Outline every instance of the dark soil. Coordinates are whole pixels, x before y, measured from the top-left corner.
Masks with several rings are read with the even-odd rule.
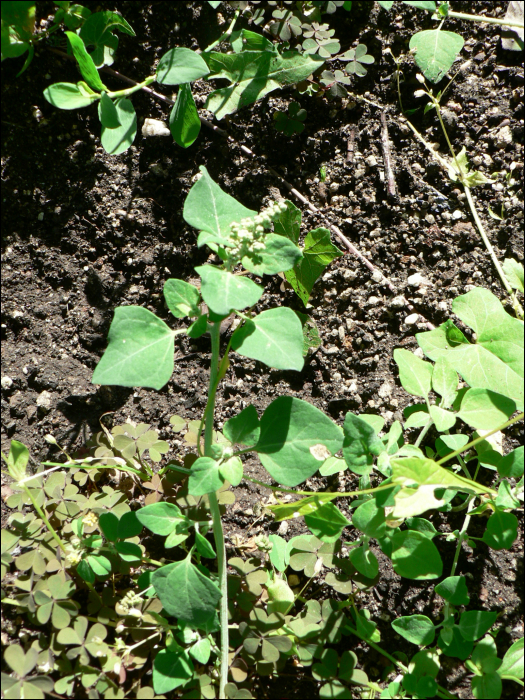
[[[100,144],[100,126],[93,107],[73,112],[56,110],[42,97],[43,88],[54,82],[79,80],[75,65],[39,45],[31,67],[17,79],[23,58],[2,63],[3,265],[2,337],[2,450],[7,453],[11,437],[27,445],[35,462],[58,458],[59,453],[43,439],[49,432],[70,453],[100,429],[101,415],[112,412],[105,424],[119,425],[127,418],[152,424],[171,445],[170,458],[186,453],[185,444],[170,429],[169,416],[199,419],[205,406],[210,340],[178,337],[174,377],[161,391],[93,386],[89,379],[104,350],[115,306],[137,304],[149,309],[174,326],[161,294],[166,278],[193,279],[195,266],[207,260],[210,250],[196,247],[196,233],[182,218],[183,203],[201,164],[206,166],[214,181],[246,206],[258,210],[287,189],[267,171],[273,167],[326,214],[429,323],[437,325],[450,317],[452,299],[478,285],[489,289],[507,304],[504,290],[470,217],[465,198],[400,121],[393,59],[384,50],[405,54],[412,33],[432,26],[429,16],[408,7],[388,15],[374,3],[354,2],[352,12],[326,16],[345,50],[362,41],[376,60],[364,78],[354,81],[351,90],[389,108],[388,123],[398,196],[389,199],[383,180],[380,110],[362,101],[301,97],[290,88],[277,91],[219,124],[235,139],[233,143],[203,127],[195,145],[184,151],[168,137],[143,138],[139,130],[144,117],[167,119],[168,107],[143,91],[132,96],[140,124],[136,142],[123,156],[109,157]],[[383,415],[387,428],[413,400],[400,386],[392,353],[397,346],[416,351],[415,331],[427,329],[425,323],[404,324],[411,312],[352,255],[338,257],[315,287],[308,310],[318,326],[323,345],[308,358],[302,373],[272,370],[234,354],[217,402],[217,428],[251,402],[260,414],[275,397],[285,394],[309,401],[341,424],[347,411]],[[471,164],[488,176],[514,167],[513,177],[520,182],[523,170],[523,55],[501,50],[499,27],[457,22],[449,27],[466,37],[462,57],[470,61],[457,75],[444,100],[445,123],[457,153],[465,145]],[[120,34],[115,70],[138,81],[151,74],[160,56],[170,47],[204,48],[225,29],[208,3],[108,3],[103,8],[118,10],[136,31],[136,39]],[[500,611],[499,656],[522,634],[522,539],[509,551],[464,548],[456,571],[470,578],[471,609]],[[379,585],[359,598],[379,625],[384,649],[413,655],[415,648],[395,635],[389,622],[399,615],[421,613],[437,618],[442,602],[430,586],[394,575],[389,560],[377,550],[381,565]],[[499,181],[474,190],[479,210],[498,257],[523,260],[521,189]],[[254,533],[278,530],[269,518],[259,521],[253,507],[271,493],[247,481],[235,489],[236,501],[224,518],[227,535],[249,539]],[[251,690],[256,697],[317,697],[317,685],[306,668],[303,676],[292,674]],[[294,99],[308,111],[304,132],[291,138],[275,131],[272,115]],[[463,662],[444,657],[439,683],[462,698],[472,697]],[[267,293],[257,310],[283,305],[305,312],[293,291],[281,288],[279,278],[266,278]],[[421,109],[411,117],[418,130],[447,157],[447,149],[434,110],[424,115]],[[366,645],[345,636],[372,681],[382,680],[384,658]],[[419,106],[415,65],[407,58],[401,88],[405,110]],[[457,11],[503,13],[503,9],[487,2],[457,2]],[[438,530],[449,532],[463,521],[437,512],[429,516]],[[303,210],[303,233],[324,223],[296,200]],[[455,545],[438,538],[446,570],[450,571]],[[269,477],[253,458],[246,462],[246,474],[263,480]],[[201,108],[211,83],[197,80],[193,88]],[[408,286],[407,277],[419,272],[429,283],[419,287]],[[518,685],[504,681],[503,697],[517,697]],[[505,452],[514,445],[520,431],[515,427],[504,440]],[[306,530],[303,522],[291,521],[286,538]],[[357,486],[357,478],[347,474],[339,481],[346,491]],[[475,517],[470,534],[481,535],[485,522]],[[254,161],[242,153],[240,143],[262,156]],[[351,130],[355,134],[353,158],[346,159]],[[39,4],[39,18],[52,10],[52,3]],[[326,187],[319,187],[319,168],[327,170]],[[116,78],[106,77],[111,89],[125,87]],[[233,10],[221,4],[220,11],[228,22]],[[306,486],[318,489],[326,484],[313,478]],[[500,222],[487,215],[490,209],[506,218]]]

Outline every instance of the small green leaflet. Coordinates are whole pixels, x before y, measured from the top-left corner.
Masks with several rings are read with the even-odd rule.
[[[97,93],[93,93],[83,81],[79,81],[77,84],[67,83],[55,83],[46,88],[43,93],[46,100],[55,107],[66,110],[72,110],[88,106],[94,102],[98,101],[101,96]]]
[[[92,384],[113,385],[131,387],[149,387],[159,390],[169,381],[174,368],[174,335],[172,330],[160,319],[148,310],[137,306],[117,307],[108,334],[108,347],[95,369],[92,379]]]
[[[108,154],[113,155],[119,155],[128,149],[134,141],[137,130],[137,117],[132,103],[129,99],[121,98],[114,102],[118,121],[120,125],[115,128],[108,128],[102,124],[101,137],[101,143]]]
[[[178,279],[168,279],[164,285],[163,291],[166,302],[172,314],[178,318],[183,318],[186,316],[200,316],[200,310],[199,308],[200,296],[199,290],[193,285]]]
[[[260,423],[261,431],[259,441],[255,447],[264,466],[275,480],[286,486],[295,486],[312,476],[326,459],[340,450],[343,442],[343,431],[318,409],[304,401],[291,397],[282,396],[273,401],[263,414]]]
[[[438,549],[433,542],[418,531],[396,529],[391,537],[392,551],[391,557],[394,570],[399,575],[406,578],[420,580],[426,580],[441,577],[443,565]]]
[[[216,608],[221,596],[220,588],[209,578],[202,573],[191,561],[191,552],[184,560],[159,568],[152,574],[151,581],[164,608],[168,614],[186,623],[191,627],[204,630],[212,621],[215,616]]]
[[[257,411],[253,405],[249,405],[238,414],[230,419],[224,424],[223,433],[226,438],[233,444],[253,445],[258,441],[260,432],[260,426]]]
[[[156,534],[165,536],[178,529],[189,526],[189,521],[175,504],[164,501],[148,505],[140,509],[135,512],[137,518],[140,523]]]
[[[218,491],[224,483],[224,477],[222,477],[220,472],[219,463],[210,457],[199,457],[192,465],[188,482],[188,492],[194,496],[201,496]]]
[[[485,430],[492,430],[506,422],[516,409],[516,405],[513,400],[502,395],[486,389],[477,388],[475,389],[470,389],[464,394],[458,414],[460,418],[473,428]]]
[[[357,474],[363,475],[370,472],[373,464],[373,458],[385,451],[385,447],[383,443],[377,436],[374,428],[365,420],[349,412],[345,416],[343,428],[344,432],[343,455],[344,459],[350,470]]]
[[[193,664],[186,651],[181,649],[175,653],[168,648],[159,650],[153,662],[153,685],[155,694],[163,694],[175,689],[184,684],[188,679],[192,677],[194,670]]]
[[[306,237],[303,252],[303,258],[299,260],[293,269],[288,271],[285,276],[305,305],[308,303],[313,286],[323,272],[333,259],[344,254],[331,242],[329,229],[319,228],[309,232]]]
[[[259,253],[261,262],[255,265],[252,260],[246,256],[242,260],[243,267],[254,275],[261,276],[264,274],[271,275],[289,270],[301,259],[303,254],[300,249],[286,237],[274,233],[270,233],[265,235],[263,240],[266,248]]]
[[[106,91],[107,89],[101,80],[99,74],[91,56],[87,51],[83,40],[76,34],[67,30],[65,33],[68,38],[74,56],[78,63],[80,71],[85,81],[89,84],[91,88],[97,91]]]
[[[178,47],[170,50],[162,56],[156,69],[157,81],[162,84],[173,85],[187,84],[209,73],[208,67],[201,56],[187,48]]]
[[[193,97],[190,84],[186,83],[180,87],[175,104],[171,110],[169,120],[170,130],[175,141],[178,145],[184,148],[191,146],[196,139],[200,131],[201,123]]]
[[[524,291],[524,268],[522,264],[511,258],[505,259],[502,267],[511,287],[523,293]]]
[[[409,641],[420,646],[428,646],[434,641],[435,635],[434,625],[429,618],[423,615],[413,615],[396,618],[391,624],[394,630],[403,637]]]
[[[399,368],[399,375],[402,386],[409,393],[413,395],[426,398],[431,390],[433,367],[430,363],[425,362],[412,353],[404,349],[396,348],[393,353],[393,357]]]

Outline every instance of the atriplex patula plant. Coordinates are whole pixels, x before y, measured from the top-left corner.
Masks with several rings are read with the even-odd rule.
[[[249,697],[254,675],[280,674],[291,656],[321,683],[320,697],[349,697],[352,685],[386,697],[451,697],[437,682],[441,654],[465,660],[476,698],[499,698],[503,678],[520,682],[523,644],[516,641],[501,660],[495,641],[498,613],[469,609],[468,579],[456,570],[463,545],[510,549],[518,532],[514,510],[523,498],[523,446],[503,456],[489,439],[523,417],[523,358],[523,324],[505,312],[500,302],[487,290],[475,289],[453,301],[453,313],[477,334],[473,344],[451,320],[416,339],[433,365],[400,348],[394,354],[403,388],[423,401],[405,411],[405,425],[396,421],[382,437],[383,421],[379,416],[346,414],[342,428],[310,403],[284,395],[275,399],[260,417],[252,404],[227,421],[221,434],[214,431],[215,393],[228,369],[230,350],[274,368],[301,371],[305,360],[302,323],[291,309],[283,307],[253,312],[265,289],[238,271],[239,265],[254,276],[299,270],[305,255],[298,245],[299,212],[289,200],[275,203],[257,214],[223,192],[202,167],[202,174],[186,197],[184,220],[199,230],[198,246],[208,245],[220,257],[221,265],[199,265],[200,289],[177,278],[166,281],[163,293],[172,316],[193,319],[188,327],[174,330],[144,307],[119,306],[109,330],[109,346],[93,374],[93,383],[161,389],[173,374],[174,336],[183,332],[194,339],[210,331],[211,352],[208,400],[201,420],[188,426],[197,452],[182,464],[171,461],[155,476],[145,464],[145,451],[156,461],[167,448],[146,425],[126,425],[94,440],[94,456],[51,465],[51,470],[26,477],[28,451],[14,440],[6,460],[13,483],[9,506],[22,508],[29,498],[40,518],[15,514],[5,535],[4,571],[13,563],[26,575],[13,581],[20,593],[4,600],[39,624],[52,626],[51,639],[36,641],[25,655],[22,647],[11,647],[5,658],[15,675],[2,677],[11,698],[51,690],[52,679],[29,675],[37,663],[49,673],[60,673],[53,690],[64,697],[73,694],[77,683],[100,692],[114,692],[153,655],[153,692],[188,691],[199,697]],[[445,602],[440,620],[417,614],[394,619],[395,631],[421,649],[404,662],[379,646],[382,635],[367,610],[358,608],[357,592],[378,582],[378,561],[370,545],[375,539],[399,576],[420,581],[442,578],[443,562],[433,539],[443,536],[457,544],[452,570],[434,589]],[[312,534],[286,540],[276,534],[259,537],[253,545],[265,554],[262,559],[227,558],[219,504],[228,502],[227,489],[245,479],[242,456],[254,452],[276,485],[266,484],[277,496],[268,508],[278,521],[301,517]],[[342,635],[356,635],[383,654],[401,674],[383,690],[356,666],[356,655],[326,646],[339,643]],[[144,507],[131,511],[124,492],[107,486],[81,497],[71,478],[96,484],[102,469],[114,467],[140,478],[138,485],[151,491]],[[317,473],[325,477],[347,471],[359,477],[358,490],[310,492],[294,488]],[[444,535],[421,515],[430,510],[465,513],[463,527]],[[170,562],[149,557],[140,536],[143,526],[164,540]],[[320,604],[306,595],[313,579],[323,580],[339,595]],[[240,321],[221,357],[220,324],[233,313]],[[75,599],[72,579],[91,588],[87,616]],[[482,538],[468,534],[470,520],[489,515]],[[498,473],[494,487],[476,481],[485,468]],[[404,441],[403,429],[422,429],[414,444]],[[430,445],[424,442],[432,426],[441,435]],[[174,416],[173,429],[183,431],[187,421]],[[334,504],[344,498],[350,517]],[[218,561],[216,569],[202,564],[205,559]],[[359,536],[347,542],[350,526]],[[205,536],[212,529],[215,548]],[[28,548],[17,556],[16,545]]]
[[[275,89],[304,80],[325,62],[317,56],[286,51],[281,52],[268,39],[247,30],[240,30],[231,41],[235,50],[232,54],[213,53],[212,48],[224,38],[229,38],[239,12],[237,10],[229,30],[201,54],[186,48],[178,47],[170,50],[162,56],[153,75],[127,89],[116,91],[108,90],[97,69],[103,65],[102,60],[96,63],[88,50],[90,34],[66,31],[65,33],[83,79],[77,83],[54,83],[44,90],[45,99],[58,108],[69,110],[83,108],[98,102],[98,115],[102,125],[101,142],[107,152],[114,155],[124,152],[134,141],[137,130],[137,117],[132,103],[127,97],[157,81],[161,85],[180,85],[179,91],[169,119],[170,130],[176,143],[185,148],[191,145],[199,134],[201,123],[191,90],[191,82],[203,77],[227,78],[232,85],[214,90],[208,97],[205,106],[219,119],[256,101]]]

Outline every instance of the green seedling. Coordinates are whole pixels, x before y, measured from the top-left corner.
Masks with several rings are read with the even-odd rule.
[[[442,30],[440,24],[439,28],[434,30],[426,30],[418,32],[411,37],[409,47],[414,56],[414,60],[426,78],[434,83],[438,83],[449,71],[463,47],[464,41],[462,37],[454,32]],[[442,23],[448,18],[504,25],[523,30],[523,21],[516,21],[509,19],[501,19],[455,12],[450,9],[450,3],[444,1],[438,6],[434,0],[417,2],[418,1],[403,0],[403,4],[434,13],[432,18]],[[394,3],[393,0],[377,2],[383,9],[390,11]]]
[[[300,104],[295,102],[291,102],[288,107],[288,114],[280,111],[274,113],[275,128],[279,131],[284,132],[286,135],[291,136],[295,133],[301,133],[304,129],[304,122],[307,114],[306,110],[301,108]]]
[[[417,74],[418,81],[424,85],[425,89],[418,90],[414,93],[416,97],[428,96],[430,100],[425,107],[425,112],[435,109],[441,127],[451,154],[452,160],[448,162],[431,149],[438,160],[447,167],[449,178],[454,182],[459,182],[464,188],[468,204],[477,227],[485,246],[489,253],[500,278],[512,302],[516,315],[523,320],[524,316],[523,309],[513,291],[513,286],[509,281],[500,263],[490,242],[476,208],[471,192],[471,188],[493,182],[479,171],[470,171],[465,146],[457,155],[454,149],[447,132],[442,116],[440,104],[443,94],[452,81],[447,86],[444,91],[439,91],[436,96],[427,86],[423,75]],[[410,122],[406,122],[415,134],[426,144],[424,139]]]
[[[137,118],[132,102],[127,98],[156,81],[162,85],[180,85],[179,91],[169,119],[170,130],[176,143],[185,148],[191,146],[199,134],[201,123],[191,91],[191,82],[203,77],[219,77],[228,79],[233,86],[215,90],[208,97],[205,108],[213,112],[219,119],[263,97],[275,89],[304,80],[324,62],[320,58],[288,52],[279,53],[278,49],[262,37],[244,30],[231,40],[233,21],[230,30],[221,37],[230,39],[235,52],[229,55],[210,51],[216,42],[200,55],[186,48],[173,48],[161,57],[155,74],[129,88],[118,91],[109,91],[98,72],[104,60],[97,48],[90,54],[87,49],[93,42],[89,33],[67,31],[66,36],[83,78],[79,83],[54,83],[44,90],[45,99],[59,109],[73,110],[97,104],[99,117],[102,127],[101,142],[107,152],[115,156],[126,151],[133,142],[137,131]]]

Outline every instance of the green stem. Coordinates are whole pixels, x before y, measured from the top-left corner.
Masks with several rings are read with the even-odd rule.
[[[477,444],[485,440],[492,435],[523,419],[525,414],[523,412],[488,433],[473,440],[463,447],[455,451],[448,454],[436,463],[440,465],[449,460],[470,449]]]
[[[235,12],[234,16],[227,30],[215,41],[207,47],[204,51],[204,53],[211,51],[212,49],[226,39],[230,37],[233,32],[236,22],[241,12],[239,7]]]
[[[281,487],[275,487],[244,474],[243,478],[276,492],[288,493],[296,495],[317,496],[321,498],[325,496],[336,498],[339,497],[358,496],[362,494],[372,494],[383,490],[390,489],[394,486],[391,483],[385,484],[384,483],[377,487],[349,492],[317,492],[294,490]]]
[[[456,166],[457,176],[464,188],[469,207],[477,228],[485,246],[490,255],[494,265],[503,284],[511,300],[514,309],[517,316],[523,320],[524,316],[524,312],[515,295],[508,281],[491,244],[486,233],[476,208],[474,201],[472,197],[470,188],[466,183],[461,169],[457,160],[455,152],[449,139],[448,134],[442,119],[439,101],[431,94],[429,94],[435,107],[438,118],[454,162]]]
[[[227,682],[229,641],[226,557],[225,544],[220,511],[216,493],[210,493],[208,496],[213,523],[213,531],[217,555],[219,584],[221,592],[220,608],[219,612],[221,633],[220,647],[221,649],[219,697],[226,697],[225,688]],[[211,338],[212,354],[210,367],[209,396],[204,415],[205,422],[204,443],[204,454],[210,457],[213,438],[213,424],[216,392],[218,383],[220,336],[220,322],[213,322],[210,331]]]
[[[30,499],[35,509],[43,521],[46,525],[49,531],[60,547],[64,553],[67,549],[59,536],[50,523],[47,517],[44,512],[37,503],[30,491],[25,484],[21,484],[26,494]]]
[[[415,447],[419,447],[419,446],[422,442],[424,438],[433,424],[434,423],[429,414],[429,419],[426,425],[424,426],[415,443]]]
[[[448,10],[447,17],[472,21],[477,22],[520,28],[524,29],[524,23],[519,21],[480,16]]]
[[[156,76],[150,76],[140,83],[138,83],[132,87],[123,90],[112,92],[107,92],[108,97],[113,98],[126,97],[152,84],[156,80]]]
[[[516,297],[516,296],[509,283],[497,257],[485,231],[482,223],[475,206],[471,193],[470,188],[464,184],[465,194],[473,217],[479,232],[486,247],[492,259],[493,263],[504,286],[511,300],[516,315],[523,320],[524,318],[524,312]]]
[[[389,660],[404,673],[408,673],[408,668],[402,663],[364,635],[360,633],[347,624],[345,630],[356,636]],[[455,696],[451,694],[442,687],[438,685],[438,697],[449,698],[455,698]]]

